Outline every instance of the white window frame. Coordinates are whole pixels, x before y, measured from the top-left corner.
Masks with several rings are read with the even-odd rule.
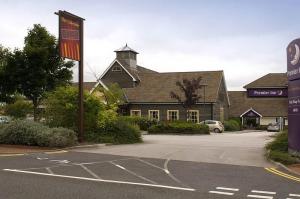
[[[116,65],[112,67],[112,72],[122,72],[122,67],[117,65]],[[117,70],[114,68],[119,68]]]
[[[196,113],[197,117],[197,122],[195,123],[199,123],[199,118],[200,120],[199,115],[200,117],[199,112],[199,110],[189,110],[188,112],[187,110],[187,114],[188,118],[187,116],[187,121],[190,121],[190,118],[188,117],[190,117],[192,112],[196,112],[197,114]],[[189,111],[189,115],[188,113]]]
[[[154,120],[154,118],[151,118],[151,114],[149,113],[154,112],[158,112],[158,117],[157,121],[161,120],[160,119],[160,110],[148,110],[148,117],[150,120]]]
[[[131,110],[130,111],[130,116],[136,116],[141,117],[141,110],[139,109],[133,109]],[[133,112],[139,112],[138,115],[133,114]]]
[[[175,121],[179,120],[179,110],[167,110],[167,120],[170,121]],[[175,120],[171,120],[170,113],[172,112],[176,112],[177,114],[177,118]]]

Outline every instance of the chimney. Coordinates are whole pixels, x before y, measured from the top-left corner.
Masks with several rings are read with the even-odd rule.
[[[138,53],[139,52],[137,52],[129,47],[128,47],[127,43],[125,46],[119,49],[114,51],[115,53],[116,51],[116,57],[119,62],[121,62],[122,65],[129,68],[133,70],[136,70],[137,58],[136,58]]]

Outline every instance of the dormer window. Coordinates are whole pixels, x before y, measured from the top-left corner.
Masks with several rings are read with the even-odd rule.
[[[121,72],[122,70],[121,66],[117,65],[115,65],[112,69],[113,72]]]

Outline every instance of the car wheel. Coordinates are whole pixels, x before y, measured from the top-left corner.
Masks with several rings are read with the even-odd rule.
[[[221,131],[217,128],[213,130],[215,131],[213,132],[217,133],[221,133]]]

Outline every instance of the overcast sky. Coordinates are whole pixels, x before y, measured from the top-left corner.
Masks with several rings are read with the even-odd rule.
[[[105,1],[97,0],[25,0],[0,0],[1,13],[0,42],[3,46],[13,48],[22,48],[24,37],[27,32],[28,28],[32,28],[34,23],[39,23],[46,27],[51,33],[57,36],[58,30],[58,20],[54,12],[60,10],[65,10],[85,18],[85,81],[95,81],[94,72],[99,77],[116,56],[113,51],[127,44],[139,53],[137,60],[138,64],[160,72],[183,71],[224,70],[228,90],[241,90],[244,85],[267,73],[274,72],[286,72],[286,58],[285,49],[290,41],[300,36],[299,14],[300,0],[292,0],[187,0],[122,0],[118,1],[110,0]],[[74,67],[74,81],[77,81],[77,67]]]

